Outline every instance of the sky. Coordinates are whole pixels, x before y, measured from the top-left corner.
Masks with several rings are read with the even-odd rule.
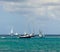
[[[32,33],[33,32],[38,33],[40,29],[44,34],[60,34],[60,0],[0,0],[0,34],[5,34],[10,33],[11,28],[13,27],[14,31],[14,32],[21,33],[27,32],[28,33]]]

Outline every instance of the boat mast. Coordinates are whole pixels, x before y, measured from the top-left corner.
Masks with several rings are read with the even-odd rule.
[[[41,31],[39,29],[39,37],[42,37],[43,35]]]
[[[11,30],[11,35],[13,32],[13,27]]]
[[[12,26],[10,34],[13,35],[15,33],[13,32],[13,28]]]

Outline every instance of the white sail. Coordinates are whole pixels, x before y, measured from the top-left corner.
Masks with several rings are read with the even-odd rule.
[[[18,35],[18,33],[15,33],[15,35]]]
[[[39,37],[43,37],[43,35],[41,31],[39,31]]]
[[[13,34],[13,27],[11,30],[11,34]]]
[[[13,36],[14,32],[13,31],[13,26],[11,29],[10,35]]]

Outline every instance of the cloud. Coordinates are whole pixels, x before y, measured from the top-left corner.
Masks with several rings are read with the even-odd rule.
[[[44,3],[43,6],[60,6],[60,3],[54,3],[50,2],[52,3]]]
[[[45,18],[48,19],[56,19],[57,18],[58,20],[60,15],[57,13],[60,13],[59,10],[60,12],[60,0],[0,0],[0,5],[2,5],[4,10],[10,12],[18,13],[26,17],[30,17],[28,19],[30,20],[38,18],[40,18],[44,20]]]
[[[27,0],[0,0],[0,1],[4,1],[7,2],[5,1],[10,2],[22,2]]]

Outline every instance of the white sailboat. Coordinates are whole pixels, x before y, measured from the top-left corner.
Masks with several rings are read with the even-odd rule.
[[[33,37],[35,36],[34,33],[31,33],[30,36]]]
[[[21,38],[31,38],[31,36],[29,34],[25,33],[22,35],[18,37]]]
[[[43,35],[41,31],[39,31],[39,37],[43,37]]]
[[[14,35],[13,28],[11,28],[11,32],[9,33],[12,37]]]
[[[15,33],[15,35],[18,35],[18,33]]]

